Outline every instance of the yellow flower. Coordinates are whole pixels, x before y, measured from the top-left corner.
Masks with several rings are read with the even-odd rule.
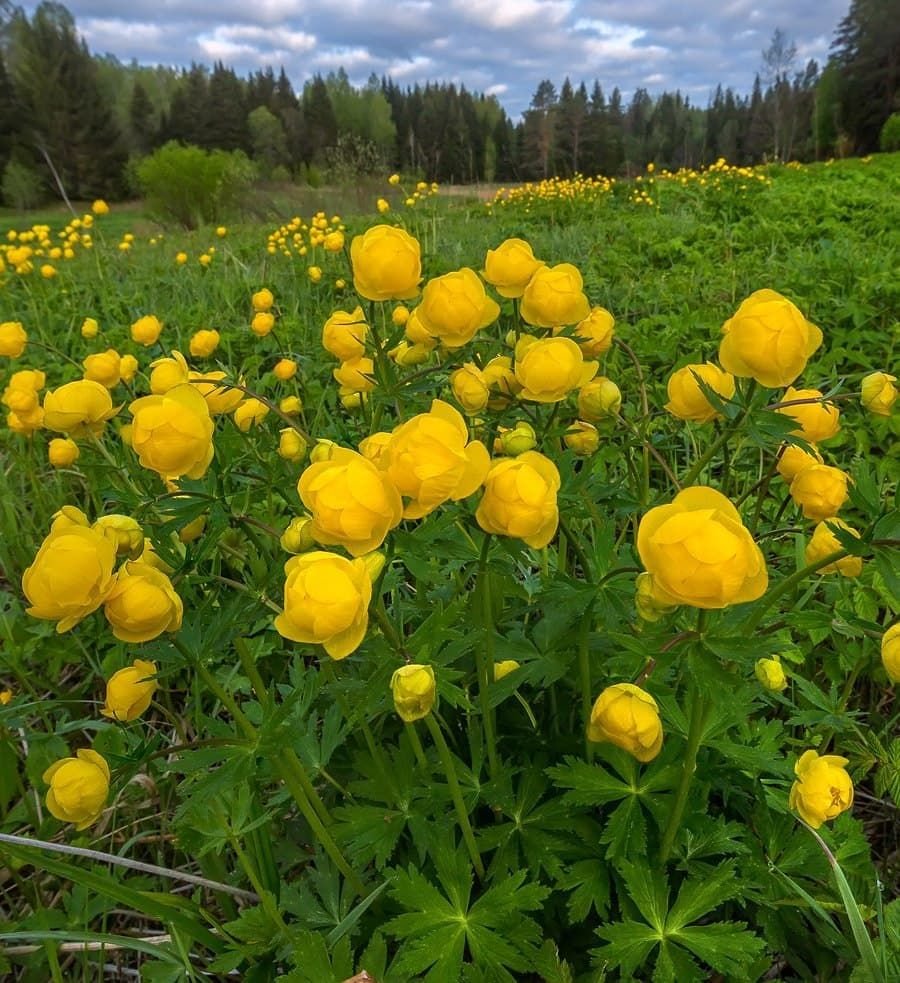
[[[376,466],[380,467],[383,455],[393,435],[389,432],[379,431],[364,438],[358,445],[360,453],[368,460],[372,461]]]
[[[57,761],[44,772],[42,778],[44,782],[50,785],[46,798],[47,810],[56,818],[64,822],[74,823],[77,830],[82,830],[93,824],[101,815],[109,794],[110,769],[103,756],[90,749],[79,749],[74,757],[65,758]]]
[[[164,632],[175,632],[181,627],[183,609],[181,599],[175,592],[167,575],[149,564],[141,561],[126,561],[117,573],[115,585],[107,596],[104,605],[104,612],[112,627],[114,636],[122,641],[133,643],[150,641]]]
[[[69,467],[78,459],[80,452],[77,444],[69,438],[53,438],[48,445],[48,459],[51,466],[58,468]]]
[[[282,398],[279,403],[279,408],[281,412],[289,416],[299,415],[303,409],[303,404],[301,399],[295,395]]]
[[[188,544],[193,542],[201,536],[205,530],[207,519],[206,515],[201,514],[181,528],[178,533],[179,541],[184,544]]]
[[[719,412],[712,406],[697,381],[697,376],[726,402],[734,395],[735,389],[734,377],[723,371],[713,363],[707,362],[698,364],[689,364],[676,371],[668,380],[667,389],[669,400],[665,407],[675,418],[702,423],[708,422],[720,416]]]
[[[722,330],[724,337],[720,343],[719,360],[726,371],[740,378],[752,378],[768,388],[790,385],[803,371],[809,358],[820,346],[823,338],[821,330],[807,320],[793,303],[773,290],[765,289],[754,292],[742,303],[734,315],[724,323]]]
[[[271,333],[275,325],[275,316],[270,312],[266,311],[256,312],[252,319],[250,326],[252,332],[261,338],[266,336]]]
[[[188,255],[185,251],[180,251],[176,253],[175,260],[178,265],[183,265],[187,263],[188,259]]]
[[[880,652],[882,662],[890,680],[895,683],[900,683],[900,621],[886,630],[882,636]]]
[[[437,339],[428,333],[421,321],[419,317],[419,310],[417,306],[409,315],[404,326],[405,330],[405,338],[413,344],[433,348],[437,346]]]
[[[303,460],[307,453],[307,444],[303,437],[292,427],[288,427],[280,430],[280,434],[278,451],[279,456],[286,460],[296,463]]]
[[[354,237],[351,244],[351,261],[354,279],[354,286],[358,294],[368,300],[377,301],[409,299],[417,295],[421,274],[420,246],[417,240],[404,230],[385,225],[377,225],[367,230],[363,235]]]
[[[224,226],[220,226],[216,228],[216,235],[220,238],[224,238],[227,234],[228,229]]]
[[[580,420],[574,422],[567,430],[564,436],[564,444],[578,456],[589,456],[595,453],[599,447],[600,437],[596,427],[589,423]]]
[[[206,400],[192,383],[176,386],[163,395],[152,395],[135,400],[129,407],[133,417],[131,445],[139,457],[141,465],[155,471],[165,480],[174,480],[180,477],[198,478],[204,475],[214,456],[213,437],[214,426]]]
[[[768,580],[764,557],[743,523],[737,509],[724,495],[708,487],[697,486],[682,490],[671,503],[651,509],[641,520],[638,531],[637,548],[644,567],[652,575],[654,593],[660,601],[708,609],[715,609],[758,599],[766,591]]]
[[[13,691],[9,689],[0,690],[0,705],[5,706],[9,704],[13,700],[14,695]]]
[[[0,324],[0,356],[12,358],[17,358],[21,356],[27,344],[27,335],[21,323],[8,321]]]
[[[483,284],[474,271],[467,267],[430,280],[423,289],[421,302],[416,309],[420,324],[429,335],[440,340],[447,349],[459,348],[471,341],[477,332],[495,321],[499,315],[499,306],[486,294]]]
[[[483,368],[483,375],[493,395],[488,402],[489,409],[504,409],[520,391],[522,387],[513,371],[511,358],[507,356],[495,356]]]
[[[400,176],[396,173],[392,173],[388,179],[388,183],[394,186],[399,185],[400,181]]]
[[[848,487],[849,477],[839,469],[826,465],[814,464],[801,470],[792,481],[790,487],[790,496],[800,506],[805,517],[817,521],[834,517],[849,497]]]
[[[155,343],[158,339],[162,330],[162,324],[154,315],[146,315],[134,322],[131,326],[131,336],[134,341],[145,346],[149,346]]]
[[[205,373],[190,371],[189,376],[190,384],[202,395],[207,404],[210,414],[214,416],[231,413],[240,403],[244,397],[244,392],[227,384],[222,384],[227,377],[225,371],[216,371]]]
[[[593,705],[587,733],[588,739],[593,742],[609,742],[624,750],[642,763],[650,762],[659,754],[663,740],[663,731],[656,702],[649,693],[630,683],[619,683],[608,687],[599,695]]]
[[[368,626],[368,609],[372,594],[372,584],[366,562],[359,558],[351,560],[328,552],[314,551],[290,558],[285,565],[284,613],[275,618],[275,627],[281,636],[295,641],[322,645],[329,656],[337,660],[345,658],[358,648],[362,642]]]
[[[493,675],[494,681],[498,682],[514,671],[521,667],[516,660],[510,659],[508,660],[502,660],[494,664]]]
[[[402,496],[409,499],[403,510],[403,518],[416,519],[424,517],[448,500],[460,500],[470,495],[482,484],[490,466],[488,451],[480,441],[468,442],[468,431],[462,415],[446,402],[434,399],[429,412],[417,415],[396,428],[380,458],[379,465]]]
[[[813,465],[823,463],[823,459],[817,448],[813,447],[811,453],[797,445],[785,444],[781,452],[776,467],[780,476],[790,485],[799,472]]]
[[[520,399],[545,403],[562,401],[573,389],[582,387],[596,375],[599,366],[595,361],[585,362],[581,350],[575,342],[568,338],[559,336],[539,340],[521,339],[516,351],[515,376],[521,387]]]
[[[666,600],[661,600],[655,590],[652,575],[646,572],[642,572],[635,579],[635,606],[638,614],[641,619],[652,623],[658,621],[665,615],[675,610],[677,606]]]
[[[489,388],[482,371],[472,362],[468,362],[450,374],[449,381],[454,396],[468,416],[480,413],[487,405],[490,394]]]
[[[129,384],[133,379],[139,366],[138,360],[134,355],[126,354],[121,357],[120,364],[120,380]]]
[[[834,755],[819,756],[815,750],[807,750],[800,758],[794,768],[797,779],[790,790],[789,808],[797,812],[802,819],[815,829],[819,828],[823,823],[834,818],[852,806],[854,795],[853,784],[844,767],[848,762],[846,758]]]
[[[485,490],[476,512],[476,521],[485,532],[519,538],[536,550],[546,546],[554,536],[558,525],[557,493],[560,486],[560,475],[554,463],[536,451],[528,451],[515,457],[493,462],[485,480]]]
[[[195,357],[208,357],[213,354],[218,347],[220,342],[220,335],[218,331],[214,329],[201,329],[192,336],[189,343],[189,350],[191,355]]]
[[[287,553],[298,554],[312,550],[315,544],[311,530],[312,517],[308,515],[304,515],[293,518],[280,538],[280,545]]]
[[[296,362],[291,359],[280,359],[273,368],[274,375],[281,381],[287,381],[294,377],[298,367]]]
[[[403,508],[400,494],[386,474],[361,455],[346,448],[331,446],[329,459],[311,464],[300,477],[298,491],[301,499],[314,518],[312,531],[316,541],[324,545],[342,545],[355,557],[379,548],[389,532],[402,520]]]
[[[434,706],[436,694],[436,682],[433,668],[429,665],[408,664],[396,669],[391,678],[391,688],[395,710],[405,723],[412,723],[427,716]]]
[[[369,330],[361,307],[357,306],[353,312],[339,310],[334,312],[324,324],[322,336],[322,346],[336,358],[344,362],[363,356],[365,352],[365,341]]]
[[[171,357],[163,357],[151,362],[150,387],[152,394],[162,395],[177,386],[187,384],[191,375],[186,361],[181,353],[173,350]]]
[[[130,667],[126,667],[115,672],[107,682],[105,704],[101,712],[106,717],[122,722],[129,722],[138,718],[148,709],[157,686],[156,678],[157,666],[151,661],[136,659]]]
[[[102,199],[96,199],[92,205],[92,211],[94,215],[100,216],[108,214],[109,210],[108,204]]]
[[[115,349],[110,348],[105,352],[97,353],[87,356],[82,363],[85,369],[84,378],[99,383],[108,389],[112,389],[119,383],[121,375],[121,357]]]
[[[410,316],[410,311],[405,305],[396,305],[392,312],[392,322],[395,326],[400,327],[405,326]]]
[[[579,390],[578,397],[578,412],[580,417],[588,422],[597,423],[607,418],[616,416],[621,408],[622,396],[619,387],[609,378],[603,376],[594,378]]]
[[[333,370],[333,377],[341,386],[350,393],[364,393],[373,391],[377,385],[374,376],[374,363],[372,359],[367,357],[358,357],[342,363],[339,368]]]
[[[873,414],[883,416],[889,416],[893,405],[897,398],[896,376],[881,372],[876,372],[868,375],[861,381],[861,400],[863,407]]]
[[[318,283],[321,281],[323,273],[320,267],[316,266],[310,266],[307,270],[308,277],[312,283]]]
[[[269,414],[269,407],[259,399],[252,397],[243,400],[234,411],[233,418],[239,430],[246,433],[254,426],[258,425]]]
[[[264,288],[254,293],[251,298],[251,302],[254,312],[269,312],[274,304],[274,294],[267,288]]]
[[[780,660],[776,658],[762,658],[756,661],[754,669],[757,680],[767,691],[778,692],[784,690],[787,686],[787,678]]]
[[[344,234],[340,231],[333,231],[326,234],[323,241],[323,246],[326,251],[336,253],[341,251],[344,246]]]
[[[615,320],[612,314],[604,308],[598,306],[591,309],[590,314],[576,325],[574,333],[574,339],[579,345],[586,358],[596,358],[608,351],[613,342]],[[554,328],[554,333],[558,333],[561,328]]]
[[[499,428],[499,434],[495,441],[494,452],[514,457],[534,449],[537,445],[537,438],[534,428],[525,421],[517,421],[513,428]]]
[[[378,198],[376,202],[376,207],[379,213],[383,214],[387,213],[390,209],[390,204],[386,199],[382,198]]]
[[[66,384],[45,394],[43,403],[44,417],[44,425],[47,429],[61,432],[70,436],[99,435],[102,431],[106,422],[116,414],[119,408],[114,408],[108,390],[98,382],[83,379]]]
[[[583,291],[583,281],[580,273],[573,264],[564,263],[553,267],[542,267],[536,270],[523,292],[521,306],[521,315],[525,322],[533,326],[547,328],[578,323],[585,320],[590,315],[590,305]]]
[[[487,251],[484,269],[481,273],[487,282],[494,286],[500,295],[507,298],[518,298],[522,296],[528,283],[535,272],[546,264],[534,257],[531,245],[527,241],[517,238],[509,238],[500,244],[496,249]]]
[[[98,518],[92,526],[102,533],[111,537],[115,543],[118,556],[128,555],[132,558],[139,556],[143,548],[144,540],[143,530],[137,521],[130,516],[119,514],[108,514]]]
[[[95,338],[99,331],[99,325],[95,318],[86,317],[83,322],[80,331],[82,337],[88,340]]]
[[[844,549],[835,534],[832,527],[838,527],[859,539],[859,533],[839,518],[833,517],[817,523],[810,540],[805,547],[804,558],[807,565],[815,563],[834,553]],[[846,577],[855,578],[862,572],[862,558],[858,556],[848,555],[819,569],[818,573],[825,574],[837,572]]]
[[[389,351],[390,357],[399,365],[405,367],[413,366],[421,364],[427,361],[434,346],[416,345],[412,345],[405,340],[400,342],[397,346]]]
[[[34,618],[57,621],[57,632],[66,632],[101,605],[114,583],[113,570],[116,559],[115,542],[100,531],[78,524],[66,523],[54,526],[40,547],[32,564],[23,572],[22,589],[30,605],[25,611]]]
[[[818,401],[780,408],[776,411],[794,419],[800,424],[799,428],[791,431],[792,435],[802,438],[811,444],[816,444],[837,434],[840,429],[838,408],[832,403]],[[797,389],[789,387],[782,398],[781,402],[790,402],[796,400],[810,399],[821,400],[822,392],[814,389]]]

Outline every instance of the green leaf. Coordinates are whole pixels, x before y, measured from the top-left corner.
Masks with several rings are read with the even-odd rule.
[[[594,965],[604,968],[620,968],[622,979],[631,979],[635,971],[648,957],[660,940],[659,934],[646,925],[631,920],[597,928],[597,934],[609,943],[600,949],[592,951]]]
[[[746,929],[744,923],[733,923],[721,922],[708,925],[686,927],[673,934],[673,938],[718,972],[728,975],[740,975],[742,968],[760,956],[765,948],[763,941]]]
[[[635,863],[622,861],[619,866],[629,898],[635,904],[642,915],[658,934],[663,934],[668,906],[668,888],[662,875],[654,871],[643,861]]]
[[[738,889],[738,882],[735,875],[735,866],[732,861],[720,867],[705,878],[689,880],[683,884],[676,900],[669,911],[666,921],[666,933],[673,933],[710,912],[734,896]]]
[[[590,915],[592,908],[601,919],[607,915],[610,898],[610,882],[608,868],[605,862],[598,858],[577,861],[557,879],[556,889],[572,891],[568,900],[568,910],[570,922],[577,923],[583,921]]]
[[[558,787],[571,790],[564,795],[564,801],[577,806],[594,806],[620,800],[633,795],[634,791],[630,785],[615,777],[598,765],[586,762],[573,756],[565,756],[563,765],[547,769],[547,773]]]
[[[137,938],[111,934],[64,929],[56,931],[52,930],[42,931],[38,930],[18,931],[0,934],[0,943],[51,941],[61,943],[99,943],[139,952],[180,969],[185,970],[185,963],[172,951],[171,943],[156,945]]]

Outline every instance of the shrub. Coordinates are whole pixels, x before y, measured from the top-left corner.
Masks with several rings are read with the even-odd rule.
[[[43,183],[39,175],[32,169],[21,163],[11,159],[4,170],[2,178],[2,199],[9,206],[21,212],[36,207],[41,204],[45,196]]]
[[[883,152],[894,152],[900,150],[900,113],[893,113],[886,121],[881,129],[879,142],[880,148]]]

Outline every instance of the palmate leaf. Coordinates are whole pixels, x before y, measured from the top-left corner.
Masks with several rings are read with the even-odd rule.
[[[547,769],[547,773],[558,787],[568,789],[564,796],[564,801],[572,805],[581,806],[594,806],[617,801],[633,795],[635,791],[630,784],[611,774],[598,765],[586,762],[573,756],[565,756],[563,765]]]
[[[638,966],[642,965],[659,943],[660,939],[657,932],[645,924],[633,921],[627,921],[597,928],[597,934],[609,943],[600,950],[594,950],[595,964],[601,968],[619,967],[623,979],[631,979]]]
[[[665,923],[667,932],[676,932],[713,910],[721,904],[730,899],[737,893],[737,882],[735,878],[735,868],[733,863],[726,863],[715,870],[705,878],[688,880],[683,885],[676,900],[669,910]]]
[[[584,921],[590,914],[592,909],[601,917],[605,916],[608,910],[610,898],[610,882],[607,864],[598,858],[577,861],[559,877],[556,883],[557,889],[572,891],[568,900],[568,910],[570,922],[577,923]]]
[[[718,922],[710,925],[698,925],[686,927],[673,934],[673,938],[718,972],[728,975],[739,974],[742,968],[760,956],[764,949],[764,942],[747,929],[743,922]]]

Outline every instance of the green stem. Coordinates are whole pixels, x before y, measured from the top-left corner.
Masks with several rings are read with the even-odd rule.
[[[403,729],[408,737],[419,765],[426,774],[429,772],[429,766],[421,741],[415,728],[414,724],[409,724]]]
[[[707,717],[712,705],[695,689],[692,695],[688,736],[680,781],[667,826],[664,833],[660,850],[660,862],[664,864],[668,861],[681,821],[696,768],[697,754],[702,741]]]
[[[278,925],[283,932],[287,932],[287,926],[271,893],[264,886],[249,857],[241,847],[237,838],[233,833],[229,838],[230,844],[260,900],[262,906],[271,919]]]
[[[493,779],[499,774],[499,761],[497,752],[493,710],[489,701],[489,688],[493,680],[494,664],[494,629],[488,565],[488,556],[490,544],[490,535],[486,533],[480,556],[477,591],[481,604],[483,638],[483,645],[477,646],[476,655],[479,689],[479,701],[483,722],[485,740],[487,747],[489,776]]]
[[[559,518],[559,526],[566,538],[578,562],[582,569],[584,579],[589,582],[593,580],[591,569],[586,556],[580,545],[577,541],[565,519],[561,515]]]
[[[587,735],[591,718],[592,704],[592,683],[588,639],[591,625],[593,605],[589,605],[583,616],[578,635],[578,660],[581,686],[582,720],[586,759],[590,762],[593,757],[593,746]]]
[[[735,430],[737,430],[750,413],[752,408],[752,399],[756,386],[755,380],[748,388],[746,397],[747,401],[743,411],[733,420],[724,427],[718,437],[701,456],[682,479],[682,486],[687,487],[693,484],[702,471],[718,451],[726,442]]]
[[[483,879],[485,874],[484,868],[469,820],[456,773],[451,754],[439,726],[435,721],[433,716],[430,712],[425,718],[425,722],[430,732],[442,763],[464,839],[471,860],[479,879]]]

